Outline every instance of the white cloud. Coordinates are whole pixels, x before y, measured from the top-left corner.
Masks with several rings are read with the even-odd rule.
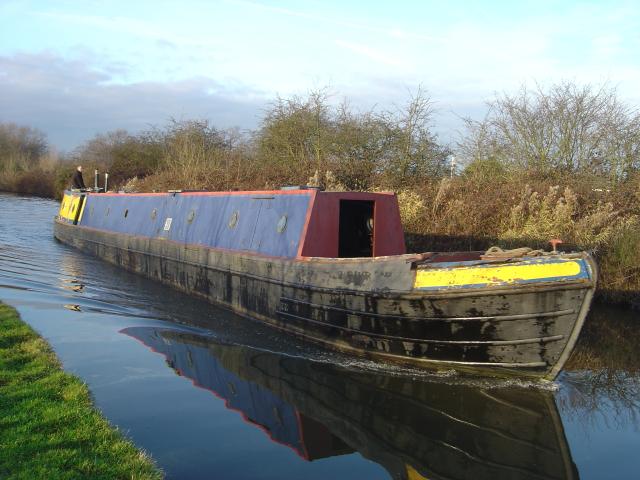
[[[622,36],[618,34],[606,34],[597,36],[592,39],[592,45],[595,55],[600,56],[612,56],[619,53],[623,50],[622,46],[623,40]]]
[[[375,61],[384,65],[400,67],[405,65],[398,57],[391,56],[393,55],[388,52],[384,52],[377,49],[362,45],[341,40],[336,40],[335,42],[338,46],[346,48],[353,52]]]
[[[163,125],[171,118],[208,118],[219,128],[238,126],[252,128],[256,126],[264,100],[258,100],[260,92],[238,85],[230,89],[208,78],[197,78],[171,83],[143,82],[126,85],[116,85],[105,82],[110,76],[105,72],[97,72],[82,62],[70,61],[49,53],[0,56],[0,122],[12,122],[36,127],[45,132],[53,144],[64,149],[70,149],[97,134],[117,129],[136,131],[148,129],[152,125]]]

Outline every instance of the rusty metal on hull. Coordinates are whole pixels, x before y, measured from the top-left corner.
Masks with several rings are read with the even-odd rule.
[[[592,280],[496,286],[463,290],[415,292],[412,288],[416,265],[423,258],[419,255],[400,255],[368,259],[287,259],[183,244],[162,239],[135,236],[76,226],[56,220],[53,233],[59,240],[118,265],[227,307],[240,314],[259,319],[273,326],[335,348],[361,355],[422,367],[453,368],[478,374],[531,376],[553,379],[566,361],[584,321],[595,285]],[[590,268],[595,269],[591,259],[586,256]]]

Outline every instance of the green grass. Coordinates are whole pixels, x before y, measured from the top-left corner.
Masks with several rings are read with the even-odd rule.
[[[87,386],[76,377],[63,371],[58,360],[48,344],[21,320],[14,309],[0,303],[0,479],[161,479],[162,474],[149,457],[140,451],[111,426],[93,405]]]

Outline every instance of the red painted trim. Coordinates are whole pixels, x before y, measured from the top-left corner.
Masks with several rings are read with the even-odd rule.
[[[305,460],[310,461],[310,456],[306,445],[304,440],[305,438],[303,426],[300,415],[300,413],[297,408],[294,407],[297,425],[298,425],[298,429],[300,436],[301,444],[303,452],[300,452]]]
[[[373,200],[379,196],[392,196],[396,194],[392,192],[326,192],[313,189],[300,189],[298,190],[276,190],[254,191],[195,191],[173,192],[157,192],[135,193],[130,193],[108,192],[104,193],[84,192],[82,194],[98,196],[117,196],[121,197],[128,196],[132,197],[149,196],[172,196],[177,194],[187,196],[218,196],[241,195],[294,195],[307,194],[307,195],[320,193],[324,196],[330,197],[339,195],[341,199],[369,199]],[[81,194],[78,192],[70,192],[73,194]]]
[[[347,192],[320,192],[326,197],[336,197],[340,200],[369,200],[374,201],[382,196],[386,197],[391,196],[395,196],[395,192],[363,192],[349,191]]]
[[[378,242],[377,215],[379,208],[379,202],[374,201],[374,205],[372,218],[373,222],[372,243],[371,250],[372,248],[372,256],[377,256],[379,240]]]
[[[98,193],[90,193],[87,195],[104,196],[134,197],[147,196],[172,196],[176,195],[191,196],[222,196],[253,195],[270,195],[274,196],[281,195],[299,195],[304,194],[308,195],[312,193],[317,193],[317,191],[312,189],[304,189],[300,190],[280,190],[258,191],[235,191],[213,192],[161,192],[139,193],[120,193],[116,192]]]
[[[316,193],[317,191],[313,189],[303,189],[299,190],[280,190],[258,191],[240,191],[218,192],[188,192],[180,193],[181,195],[194,196],[213,196],[236,195],[297,195],[304,194],[308,195],[312,193]]]
[[[375,206],[373,211],[375,232],[372,256],[374,257],[405,254],[404,235],[399,214],[396,195],[391,192],[379,193],[357,192],[321,192],[314,203],[303,242],[296,258],[307,257],[314,257],[337,258],[339,254],[339,242],[340,234],[339,229],[340,205],[341,201],[361,201],[374,202]]]
[[[319,191],[314,191],[311,197],[307,210],[301,236],[298,243],[298,250],[295,258],[301,258],[304,246],[305,241],[306,243],[307,233],[308,229],[312,212],[313,211],[318,192]]]
[[[124,193],[110,192],[105,193],[87,193],[87,196],[125,196],[161,196],[172,195],[165,192],[160,192],[138,193]]]

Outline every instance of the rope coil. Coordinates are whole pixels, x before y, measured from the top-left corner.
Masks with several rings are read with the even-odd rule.
[[[483,259],[491,259],[520,258],[525,256],[532,257],[550,255],[554,254],[554,252],[546,252],[542,250],[534,250],[528,247],[523,247],[505,250],[497,246],[492,246],[480,257]]]

